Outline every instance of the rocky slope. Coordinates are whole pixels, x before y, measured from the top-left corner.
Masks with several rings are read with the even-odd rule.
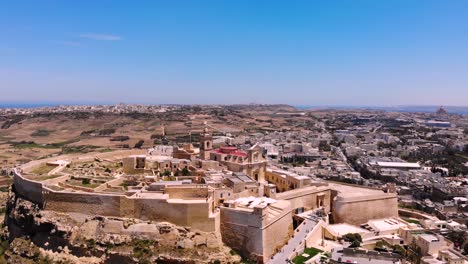
[[[36,205],[16,195],[14,191],[10,191],[8,196],[6,213],[2,233],[3,239],[10,240],[10,248],[5,252],[5,257],[8,263],[188,263],[240,263],[240,258],[227,247],[223,245],[219,237],[212,233],[201,232],[163,222],[154,223],[132,219],[102,217],[79,214],[68,214],[42,210]]]

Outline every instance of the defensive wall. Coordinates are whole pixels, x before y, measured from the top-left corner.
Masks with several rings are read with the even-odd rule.
[[[180,199],[189,195],[189,194],[182,195],[184,189],[171,188],[170,194],[152,193],[137,194],[129,197],[125,195],[117,194],[94,193],[62,191],[56,191],[49,188],[42,183],[29,179],[24,178],[19,172],[15,171],[13,179],[14,188],[17,194],[39,205],[45,210],[52,210],[60,212],[76,212],[85,214],[118,217],[127,217],[136,218],[144,220],[163,221],[170,222],[182,226],[189,226],[202,231],[210,232],[218,230],[216,226],[219,221],[219,213],[212,213],[212,198],[205,198],[201,199],[200,197],[207,192],[206,188],[198,188],[192,193],[196,195],[189,200]],[[176,198],[172,199],[171,194]]]
[[[398,208],[397,195],[394,193],[382,193],[380,194],[367,194],[356,197],[350,197],[342,196],[339,194],[333,199],[332,210],[333,223],[346,223],[358,226],[367,222],[372,219],[378,219],[394,217],[398,217]]]
[[[326,186],[311,186],[303,188],[296,189],[280,193],[275,193],[270,197],[277,200],[286,200],[290,202],[293,209],[302,208],[306,211],[318,208],[323,207],[326,213],[330,212],[331,208],[331,189]]]
[[[279,201],[267,206],[256,206],[252,208],[224,207],[220,207],[221,217],[220,229],[222,236],[223,242],[244,256],[255,260],[259,263],[266,263],[271,256],[286,243],[292,232],[292,209],[290,203],[285,201]]]

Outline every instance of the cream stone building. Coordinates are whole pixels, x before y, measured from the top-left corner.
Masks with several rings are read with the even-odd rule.
[[[254,145],[246,152],[243,151],[231,146],[222,147],[218,149],[212,150],[210,153],[210,159],[216,161],[225,166],[226,166],[229,171],[237,172],[241,172],[245,173],[254,179],[259,182],[265,182],[265,176],[267,163],[266,159],[262,155],[262,149],[258,145]]]

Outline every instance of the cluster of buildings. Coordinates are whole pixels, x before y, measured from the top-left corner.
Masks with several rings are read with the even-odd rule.
[[[458,151],[466,149],[467,136],[457,125],[463,120],[456,120],[448,126],[435,126],[429,121],[448,122],[443,111],[434,115],[413,116],[408,113],[391,114],[385,113],[370,114],[326,113],[318,117],[314,128],[250,133],[237,136],[214,136],[206,127],[200,135],[198,144],[192,142],[173,146],[157,145],[145,152],[116,156],[109,152],[98,160],[114,160],[122,165],[111,179],[90,178],[91,183],[97,183],[94,188],[73,184],[80,177],[64,174],[60,177],[40,181],[29,175],[27,164],[15,172],[14,183],[23,195],[43,205],[45,209],[69,212],[99,213],[116,217],[131,217],[154,221],[166,221],[207,232],[215,232],[223,242],[244,257],[259,263],[287,263],[298,257],[310,257],[310,263],[321,262],[306,253],[312,247],[331,254],[320,254],[331,263],[404,263],[413,254],[424,263],[465,263],[462,247],[464,243],[454,242],[449,237],[455,232],[466,232],[468,200],[467,178],[462,174],[453,175],[452,169],[430,165],[427,161],[411,160],[407,157],[415,153],[443,153],[448,148]],[[360,247],[352,247],[343,239],[348,234],[360,234]]]
[[[322,229],[332,223],[349,223],[355,225],[363,224],[370,220],[398,216],[396,193],[384,192],[380,190],[333,184],[321,181],[307,173],[298,174],[269,162],[259,144],[255,144],[245,149],[229,146],[214,147],[211,134],[206,129],[200,139],[199,147],[187,146],[176,147],[156,146],[143,154],[128,155],[121,158],[122,166],[115,178],[103,181],[101,176],[91,177],[88,182],[97,184],[94,188],[72,183],[80,180],[79,176],[64,175],[59,177],[40,181],[28,173],[34,166],[24,165],[22,170],[17,170],[14,177],[15,189],[21,194],[41,204],[45,209],[67,212],[96,213],[112,216],[131,217],[156,221],[166,221],[208,232],[216,232],[225,243],[243,256],[262,263],[269,263],[279,258],[291,259],[300,249],[304,250],[303,240],[311,240],[310,244]],[[93,163],[97,160],[110,161],[113,153],[105,153],[98,157],[88,157]],[[294,246],[294,251],[282,250],[285,246]],[[300,240],[294,233],[301,229]],[[79,162],[87,161],[82,157]],[[69,170],[66,165],[63,172]],[[61,173],[55,169],[55,174]]]
[[[0,115],[26,115],[42,113],[68,113],[91,112],[114,113],[162,113],[173,110],[179,108],[176,106],[170,106],[125,104],[118,104],[114,105],[58,105],[54,106],[26,107],[10,107],[0,108]]]

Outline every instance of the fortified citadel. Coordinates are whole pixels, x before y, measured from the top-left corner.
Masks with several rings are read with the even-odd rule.
[[[240,148],[232,145],[214,146],[211,134],[206,128],[201,134],[199,148],[190,144],[178,147],[158,145],[147,151],[122,151],[75,156],[67,155],[30,162],[15,170],[13,189],[16,194],[38,205],[41,209],[59,212],[68,212],[123,218],[131,218],[154,222],[166,222],[200,231],[213,233],[227,245],[244,256],[261,263],[283,263],[285,248],[294,244],[291,239],[300,238],[310,245],[323,242],[323,237],[337,237],[341,235],[328,229],[328,225],[343,223],[360,226],[371,220],[398,217],[397,198],[395,191],[390,188],[385,192],[375,189],[321,181],[309,175],[298,175],[268,161],[263,150],[257,143],[247,148]]]

